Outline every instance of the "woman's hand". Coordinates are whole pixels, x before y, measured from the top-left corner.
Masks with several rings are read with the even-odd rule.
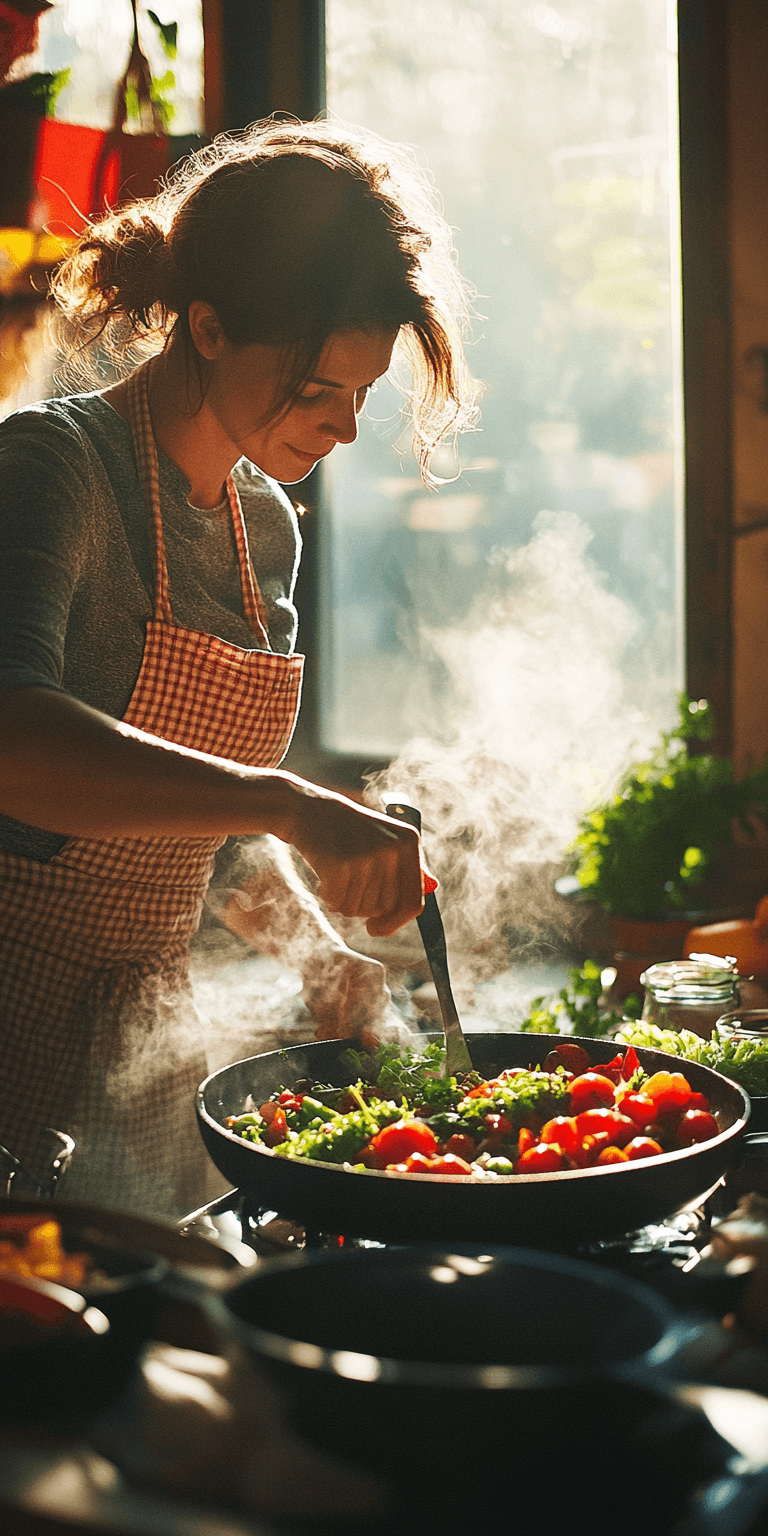
[[[364,918],[370,936],[387,937],[421,913],[423,901],[419,835],[413,828],[334,794],[301,784],[289,840],[315,872],[319,880],[318,895],[330,911],[346,916]]]

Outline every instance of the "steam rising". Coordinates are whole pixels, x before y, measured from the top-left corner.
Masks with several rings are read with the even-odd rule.
[[[620,661],[639,633],[637,621],[623,601],[607,592],[600,574],[585,555],[591,532],[573,514],[541,512],[526,547],[497,554],[490,568],[490,587],[475,604],[463,628],[424,628],[422,638],[449,673],[449,692],[428,736],[411,741],[387,771],[370,779],[366,798],[371,805],[401,797],[421,809],[426,858],[441,882],[440,903],[449,939],[454,974],[467,980],[494,975],[514,958],[536,958],[566,935],[574,915],[551,886],[586,808],[611,791],[621,770],[655,739],[659,705],[669,691],[646,666],[644,709],[627,699]]]

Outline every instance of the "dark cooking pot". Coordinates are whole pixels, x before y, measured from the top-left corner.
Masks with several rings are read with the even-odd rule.
[[[679,1408],[668,1395],[665,1372],[681,1340],[681,1328],[668,1304],[647,1287],[592,1265],[560,1256],[508,1248],[484,1254],[465,1245],[458,1250],[359,1250],[351,1254],[315,1253],[264,1263],[226,1298],[236,1336],[286,1396],[292,1427],[320,1448],[349,1460],[394,1485],[396,1500],[408,1511],[410,1528],[488,1530],[502,1518],[506,1529],[554,1530],[553,1517],[569,1514],[569,1529],[659,1532],[684,1509],[690,1488],[717,1474],[726,1462],[723,1446],[699,1415]]]
[[[267,1053],[218,1070],[199,1087],[196,1105],[201,1134],[216,1165],[230,1182],[252,1193],[259,1204],[315,1229],[385,1241],[515,1243],[563,1251],[588,1241],[627,1232],[665,1218],[703,1197],[718,1184],[743,1133],[750,1112],[748,1098],[738,1086],[708,1068],[653,1050],[638,1049],[640,1061],[649,1072],[684,1070],[693,1088],[708,1096],[723,1130],[714,1140],[647,1160],[601,1168],[483,1181],[370,1171],[356,1174],[339,1166],[277,1157],[227,1131],[224,1121],[242,1111],[249,1093],[260,1104],[278,1088],[306,1076],[342,1087],[355,1076],[344,1063],[348,1041],[324,1041]],[[486,1075],[507,1067],[540,1064],[553,1046],[553,1036],[509,1033],[478,1033],[467,1036],[473,1063]],[[580,1040],[594,1062],[610,1060],[620,1048],[614,1041]]]

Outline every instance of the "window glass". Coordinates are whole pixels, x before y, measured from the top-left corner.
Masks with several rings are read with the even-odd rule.
[[[357,444],[337,451],[324,467],[326,492],[322,534],[321,715],[324,746],[333,752],[388,757],[435,720],[445,682],[445,653],[434,646],[434,630],[459,630],[520,576],[510,552],[545,548],[549,529],[561,557],[592,571],[593,588],[609,593],[605,623],[624,628],[620,666],[624,698],[649,720],[665,714],[682,675],[680,569],[681,430],[674,28],[665,0],[564,0],[558,5],[505,0],[328,0],[328,102],[331,113],[413,147],[433,175],[457,240],[462,269],[478,290],[471,368],[485,383],[481,431],[460,440],[461,477],[434,493],[422,486],[402,433],[399,396],[387,383],[370,400]],[[435,468],[451,475],[448,457]]]

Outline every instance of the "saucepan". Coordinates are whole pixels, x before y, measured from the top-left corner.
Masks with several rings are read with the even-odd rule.
[[[393,1486],[393,1504],[383,1515],[383,1526],[445,1531],[504,1530],[665,1532],[684,1514],[691,1491],[725,1470],[729,1452],[700,1414],[681,1408],[670,1391],[671,1371],[684,1326],[661,1296],[623,1276],[567,1257],[513,1248],[484,1253],[477,1245],[444,1249],[412,1248],[309,1254],[263,1263],[226,1297],[233,1330],[259,1367],[284,1393],[295,1430],[327,1452],[347,1458]]]
[[[606,1167],[485,1181],[372,1171],[353,1172],[340,1166],[282,1158],[241,1139],[226,1128],[226,1119],[243,1111],[249,1095],[260,1104],[277,1089],[307,1077],[342,1088],[357,1076],[345,1061],[349,1041],[325,1041],[273,1051],[229,1065],[208,1077],[198,1091],[196,1105],[200,1131],[213,1162],[230,1182],[255,1196],[257,1203],[312,1229],[387,1242],[475,1242],[523,1246],[566,1252],[583,1243],[621,1234],[666,1218],[702,1199],[716,1187],[737,1151],[750,1114],[748,1097],[739,1086],[702,1065],[687,1062],[684,1069],[693,1089],[707,1096],[722,1128],[713,1140],[651,1159]],[[472,1063],[487,1077],[506,1067],[540,1065],[553,1046],[553,1037],[520,1033],[468,1033]],[[681,1070],[680,1061],[652,1049],[636,1052],[647,1072]],[[609,1061],[619,1049],[614,1041],[579,1040],[594,1062]]]

